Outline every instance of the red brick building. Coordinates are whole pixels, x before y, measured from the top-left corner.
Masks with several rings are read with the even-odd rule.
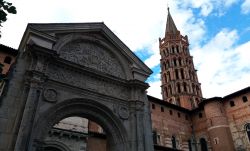
[[[0,46],[0,75],[1,73],[0,78],[0,97],[2,94],[6,83],[7,77],[6,77],[11,66],[15,61],[15,59],[18,53],[17,50],[14,49],[3,45],[1,43]]]
[[[173,150],[196,151],[233,151],[235,150],[246,151],[250,150],[250,146],[249,142],[250,138],[250,109],[249,105],[250,91],[250,87],[238,91],[223,97],[215,97],[207,99],[203,99],[201,89],[193,62],[192,56],[190,55],[188,37],[186,36],[182,36],[176,26],[168,8],[168,13],[165,33],[165,37],[159,40],[159,47],[161,58],[160,62],[161,66],[161,71],[162,89],[163,101],[148,95],[148,99],[151,103],[151,114],[153,133],[153,137],[155,150]]]

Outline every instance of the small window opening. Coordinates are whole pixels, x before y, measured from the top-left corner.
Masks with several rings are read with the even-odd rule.
[[[246,96],[243,96],[242,98],[243,102],[247,102],[248,100]]]
[[[230,105],[231,107],[235,106],[235,105],[234,101],[230,101]]]
[[[152,104],[152,109],[155,109],[155,104]]]
[[[4,63],[9,64],[11,64],[11,59],[12,61],[11,57],[7,56],[6,56],[4,60]]]
[[[181,115],[178,111],[178,116],[180,119]]]
[[[164,107],[161,107],[161,112],[164,112]]]
[[[169,110],[169,114],[172,115],[173,114],[172,110]]]

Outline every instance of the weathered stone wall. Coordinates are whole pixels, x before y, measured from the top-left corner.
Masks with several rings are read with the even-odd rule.
[[[152,71],[141,61],[102,23],[85,24],[32,24],[28,26],[21,44],[20,45],[20,55],[17,60],[13,75],[8,87],[9,91],[2,101],[0,123],[0,151],[32,151],[43,148],[46,144],[45,139],[47,134],[51,127],[61,120],[68,117],[75,116],[84,117],[94,121],[101,125],[106,133],[109,141],[109,150],[153,151],[149,106],[146,95],[146,91],[148,84],[144,82]],[[79,31],[75,32],[76,27]]]

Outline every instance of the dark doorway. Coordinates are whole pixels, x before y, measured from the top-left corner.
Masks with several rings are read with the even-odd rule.
[[[172,140],[171,138],[172,144],[172,146],[175,150],[176,148],[176,140],[175,136],[172,136]]]
[[[201,151],[208,151],[207,147],[207,143],[205,139],[203,138],[201,138],[200,141],[201,147]]]

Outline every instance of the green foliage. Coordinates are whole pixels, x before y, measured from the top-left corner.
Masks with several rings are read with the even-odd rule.
[[[15,14],[17,13],[15,6],[12,5],[12,3],[7,2],[3,0],[0,0],[0,27],[2,27],[2,23],[6,21],[7,19],[7,17],[8,13]],[[0,32],[0,38],[1,36],[1,30]]]

